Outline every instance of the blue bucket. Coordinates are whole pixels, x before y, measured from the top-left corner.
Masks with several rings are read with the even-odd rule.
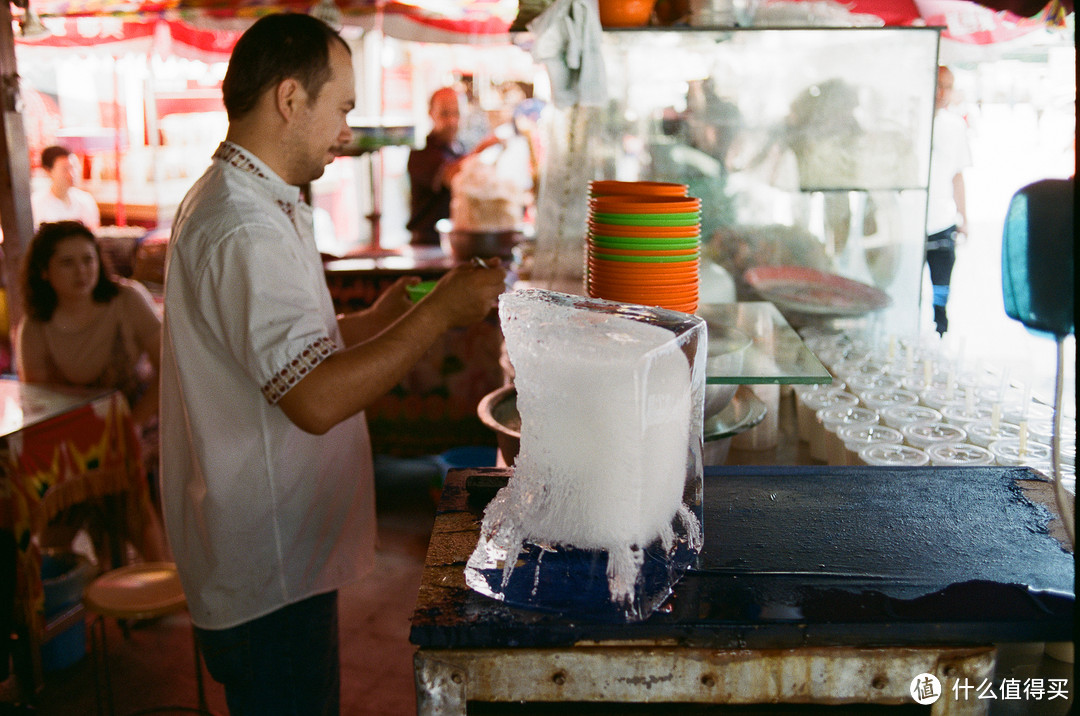
[[[437,456],[436,460],[442,469],[444,479],[447,470],[476,467],[494,467],[497,463],[497,448],[488,446],[463,446],[449,449]]]
[[[44,608],[46,620],[63,612],[81,602],[84,590],[91,578],[93,567],[84,556],[72,552],[48,551],[42,555],[42,582],[44,594]],[[49,672],[70,667],[82,659],[86,652],[86,622],[81,620],[42,645],[41,654],[43,670]]]

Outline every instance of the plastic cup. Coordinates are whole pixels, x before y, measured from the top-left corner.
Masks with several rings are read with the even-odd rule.
[[[594,180],[589,182],[590,196],[628,195],[643,196],[649,195],[685,197],[689,186],[680,183],[651,181]]]
[[[604,224],[639,226],[684,226],[700,223],[700,211],[677,213],[653,214],[645,213],[624,214],[620,213],[607,213],[595,211],[589,211],[589,217],[593,220]]]
[[[926,451],[930,459],[930,464],[936,466],[965,466],[992,465],[995,461],[995,457],[988,449],[967,443],[952,443],[950,444],[940,444],[929,447]]]
[[[881,412],[890,407],[903,406],[915,406],[918,402],[918,395],[901,387],[896,389],[885,389],[871,390],[859,394],[861,402],[868,407]]]
[[[808,391],[802,395],[797,403],[797,423],[799,439],[810,443],[820,426],[815,419],[816,412],[824,408],[857,405],[858,401],[857,397],[837,387],[827,387],[821,390]]]
[[[591,236],[589,240],[589,246],[595,248],[646,249],[691,249],[700,247],[699,239],[692,237],[617,237],[613,238],[600,236]]]
[[[937,410],[942,411],[944,407],[952,405],[963,406],[966,404],[965,396],[962,392],[953,388],[934,385],[920,392],[920,403],[926,406]]]
[[[880,411],[882,418],[886,425],[902,430],[904,426],[913,424],[938,422],[942,420],[942,416],[940,412],[931,408],[916,405],[912,406],[903,405],[886,408]]]
[[[858,458],[863,464],[875,466],[899,467],[922,466],[929,464],[929,455],[923,450],[902,444],[880,443],[865,447],[859,451]]]
[[[988,450],[993,454],[998,465],[1006,466],[1025,465],[1042,462],[1051,461],[1052,457],[1050,446],[1025,440],[1024,450],[1021,450],[1019,438],[1003,438],[990,443]]]
[[[1053,421],[1042,419],[1028,420],[1028,435],[1032,440],[1046,444],[1051,444],[1053,433]],[[1072,436],[1075,443],[1076,427],[1076,422],[1073,418],[1063,417],[1061,423],[1061,430],[1060,435],[1062,439]]]
[[[1054,416],[1054,410],[1052,406],[1032,401],[1007,403],[1002,406],[1002,419],[1018,425],[1023,419],[1029,422],[1037,420],[1052,420]]]
[[[698,247],[672,249],[668,248],[642,249],[638,248],[632,249],[601,247],[594,246],[589,249],[591,255],[603,258],[607,255],[616,260],[647,260],[659,257],[695,257],[699,255]]]
[[[943,407],[940,411],[945,422],[963,427],[973,422],[983,420],[990,420],[992,416],[992,408],[988,406],[976,404],[972,408],[965,404],[952,404]]]
[[[594,197],[589,200],[589,207],[593,212],[607,214],[637,214],[691,213],[700,211],[701,201],[696,198],[653,196],[623,196],[608,196]]]
[[[853,375],[846,379],[849,391],[861,397],[863,393],[881,390],[901,390],[901,382],[898,378],[882,373],[871,374],[867,373]]]
[[[967,432],[962,428],[942,422],[918,423],[910,424],[900,428],[906,443],[913,447],[925,450],[934,445],[964,442],[967,438]]]
[[[1020,432],[1019,425],[999,421],[996,430],[991,420],[978,420],[967,424],[964,428],[968,434],[968,442],[983,447],[987,447],[996,440],[1008,438],[1018,438]]]
[[[876,444],[901,444],[904,438],[898,429],[878,424],[860,426],[856,425],[840,427],[837,434],[844,446],[842,465],[856,465],[861,464],[858,455],[859,451],[865,447]]]
[[[878,423],[879,417],[877,411],[861,406],[844,406],[819,410],[815,415],[824,429],[824,459],[831,465],[842,465],[846,463],[843,440],[837,434],[840,428],[847,427],[867,427]]]
[[[672,238],[696,238],[700,236],[700,226],[697,222],[683,226],[640,226],[612,224],[589,221],[589,236],[614,237]]]
[[[597,249],[590,249],[589,254],[591,259],[628,263],[655,263],[680,264],[692,260],[696,262],[700,252],[695,248],[688,253],[682,252],[668,252],[646,251],[634,254]]]

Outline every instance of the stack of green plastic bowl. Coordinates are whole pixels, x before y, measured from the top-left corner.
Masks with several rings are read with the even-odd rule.
[[[654,306],[690,313],[696,310],[698,302],[700,246],[700,199],[687,196],[687,185],[664,182],[633,182],[598,180],[590,183],[590,194],[586,273],[588,296],[615,301]]]

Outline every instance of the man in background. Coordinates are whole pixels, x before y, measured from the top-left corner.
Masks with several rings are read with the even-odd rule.
[[[337,715],[340,697],[338,589],[366,574],[373,564],[376,533],[371,449],[363,410],[399,382],[423,353],[449,329],[468,325],[486,317],[503,286],[505,270],[464,264],[448,272],[423,300],[412,305],[405,288],[419,278],[399,279],[368,310],[336,317],[314,236],[311,206],[302,200],[301,187],[321,176],[351,132],[346,119],[357,98],[350,50],[345,41],[323,22],[301,13],[261,17],[237,41],[221,88],[230,126],[208,169],[183,199],[173,226],[166,266],[161,375],[161,492],[167,534],[209,672],[223,686],[233,716]]]
[[[926,256],[932,287],[932,301],[936,330],[941,336],[948,330],[947,306],[950,290],[951,276],[956,257],[955,251],[957,240],[967,235],[967,222],[965,188],[963,171],[973,165],[967,134],[967,126],[963,118],[948,109],[952,97],[955,79],[951,70],[941,65],[938,72],[928,194]]]
[[[95,233],[100,227],[100,213],[96,202],[91,195],[75,186],[75,170],[72,160],[72,153],[63,146],[54,145],[43,149],[41,157],[41,163],[50,180],[50,185],[34,193],[31,197],[31,205],[35,231],[41,223],[69,220],[79,221]]]
[[[450,216],[451,181],[461,168],[463,159],[470,154],[478,153],[498,142],[495,137],[489,137],[479,142],[473,150],[467,154],[457,139],[460,121],[460,97],[453,87],[443,87],[433,93],[429,102],[429,115],[433,124],[423,149],[412,149],[407,166],[410,183],[410,218],[405,227],[411,232],[411,245],[439,245],[439,235],[435,227],[436,222]]]

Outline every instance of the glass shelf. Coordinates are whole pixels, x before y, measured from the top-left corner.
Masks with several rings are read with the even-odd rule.
[[[815,384],[832,382],[832,376],[774,305],[769,302],[703,303],[696,312],[710,326],[724,326],[736,328],[751,337],[753,343],[747,350],[740,375],[706,375],[706,384]]]

